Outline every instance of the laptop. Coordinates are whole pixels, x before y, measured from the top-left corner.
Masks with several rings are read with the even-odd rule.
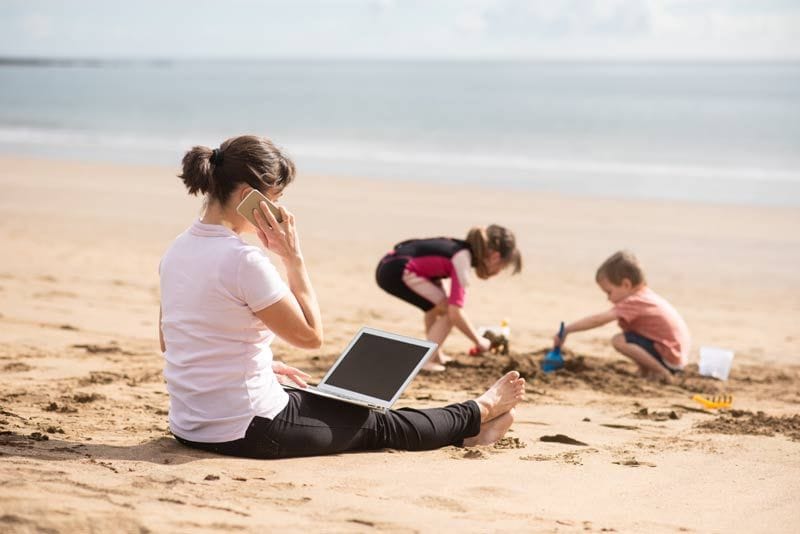
[[[316,387],[294,388],[313,394],[331,398],[383,412],[387,411],[401,395],[438,345],[429,341],[412,338],[364,326],[356,335]]]

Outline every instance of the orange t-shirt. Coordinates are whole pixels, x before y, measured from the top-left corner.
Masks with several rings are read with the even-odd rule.
[[[692,344],[688,327],[683,319],[671,304],[646,286],[614,305],[614,310],[618,318],[618,323],[624,332],[633,332],[653,341],[656,349],[666,362],[676,367],[684,367],[688,362],[688,355]]]

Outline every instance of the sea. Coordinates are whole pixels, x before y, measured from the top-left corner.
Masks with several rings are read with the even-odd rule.
[[[195,145],[217,146],[228,137],[248,133],[268,136],[294,159],[301,173],[543,191],[577,195],[800,207],[800,63],[646,63],[525,61],[277,60],[93,61],[0,59],[0,155],[177,166],[186,150]]]

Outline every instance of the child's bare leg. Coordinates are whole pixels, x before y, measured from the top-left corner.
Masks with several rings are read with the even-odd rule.
[[[428,333],[438,317],[441,315],[440,310],[438,306],[432,308],[424,313],[424,332]]]
[[[663,367],[657,360],[644,349],[638,345],[626,341],[624,335],[620,333],[612,337],[612,344],[617,351],[634,361],[639,368],[640,374],[646,378],[653,378],[662,380],[671,381],[672,377],[668,370]]]
[[[447,310],[447,300],[442,300],[438,305],[426,312],[424,318],[426,335],[427,339],[439,343],[439,346],[431,357],[430,361],[442,364],[452,361],[452,358],[444,353],[441,348],[442,342],[436,341],[431,335],[440,336],[438,328],[445,328],[442,326],[437,328],[437,330],[433,330],[438,320],[446,316]],[[449,331],[443,336],[446,338]]]
[[[447,315],[440,315],[432,326],[427,335],[427,339],[440,345],[430,358],[429,363],[436,363],[440,365],[445,363],[451,359],[442,353],[440,349],[445,339],[446,339],[453,327],[452,323]],[[426,370],[428,364],[426,364]]]
[[[430,331],[437,319],[443,315],[447,315],[447,299],[443,297],[436,306],[425,312],[425,333],[431,332]]]

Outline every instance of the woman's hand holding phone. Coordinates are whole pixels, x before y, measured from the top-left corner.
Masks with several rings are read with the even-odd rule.
[[[266,201],[261,201],[259,205],[260,209],[253,209],[256,224],[257,234],[264,247],[281,257],[285,262],[302,261],[302,254],[300,248],[299,240],[296,230],[294,216],[281,205],[278,209],[282,220],[280,224],[267,205]]]

